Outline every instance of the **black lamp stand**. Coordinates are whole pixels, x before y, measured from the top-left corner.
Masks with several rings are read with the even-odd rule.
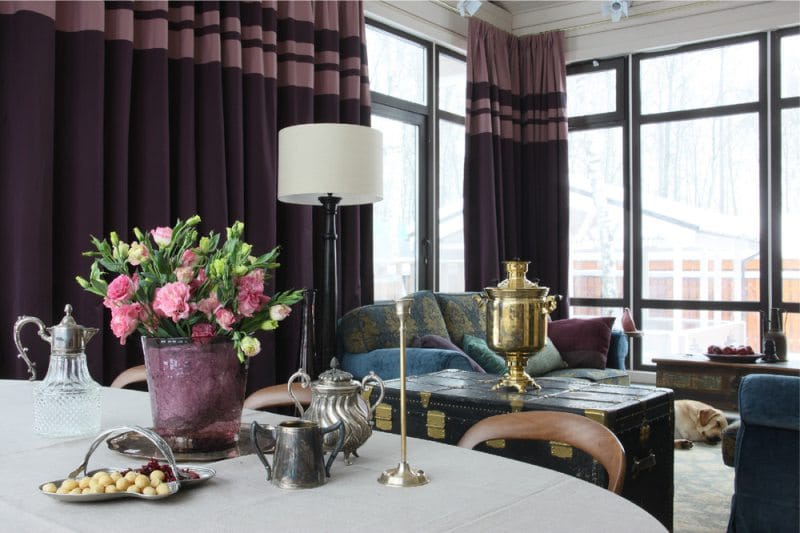
[[[338,303],[338,280],[336,242],[337,241],[336,224],[337,208],[341,198],[329,193],[325,196],[320,196],[319,200],[323,206],[325,217],[324,222],[322,268],[321,274],[317,276],[316,286],[320,288],[319,293],[320,298],[319,305],[320,314],[317,323],[317,349],[312,376],[316,377],[320,373],[330,367],[330,362],[336,353],[336,326]]]

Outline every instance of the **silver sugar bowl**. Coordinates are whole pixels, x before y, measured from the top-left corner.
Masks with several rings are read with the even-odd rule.
[[[373,371],[363,378],[361,382],[356,381],[350,373],[338,368],[338,360],[334,357],[331,361],[331,368],[320,374],[319,379],[312,383],[308,374],[301,369],[293,374],[288,381],[289,392],[303,419],[316,422],[321,427],[327,427],[341,421],[345,428],[345,440],[342,450],[347,466],[352,463],[350,456],[358,457],[357,449],[370,437],[372,430],[370,421],[375,407],[382,401],[384,394],[384,383]],[[311,386],[312,396],[310,404],[305,411],[293,393],[291,385],[298,378],[304,387]],[[372,389],[366,387],[371,381],[379,386],[379,395],[374,404],[369,404],[362,394],[368,397],[366,393]],[[328,433],[323,442],[325,453],[336,449],[337,439],[335,433]]]

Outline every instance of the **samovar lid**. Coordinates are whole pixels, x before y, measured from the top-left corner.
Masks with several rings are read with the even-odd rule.
[[[500,296],[501,297],[544,298],[549,294],[549,287],[542,287],[538,285],[538,280],[532,281],[527,279],[526,275],[530,261],[512,260],[503,262],[507,273],[507,278],[499,283],[497,287],[489,287],[485,289],[488,295],[492,298]]]

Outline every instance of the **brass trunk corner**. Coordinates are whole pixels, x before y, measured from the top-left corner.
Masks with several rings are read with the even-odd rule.
[[[602,424],[607,427],[606,413],[605,411],[597,409],[584,409],[584,416]]]

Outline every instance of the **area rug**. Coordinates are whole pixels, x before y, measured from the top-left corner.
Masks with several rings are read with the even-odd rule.
[[[730,504],[734,486],[734,469],[724,464],[720,445],[708,445],[694,442],[694,447],[687,450],[676,449],[674,453],[674,533],[717,533],[726,531],[730,512]]]

